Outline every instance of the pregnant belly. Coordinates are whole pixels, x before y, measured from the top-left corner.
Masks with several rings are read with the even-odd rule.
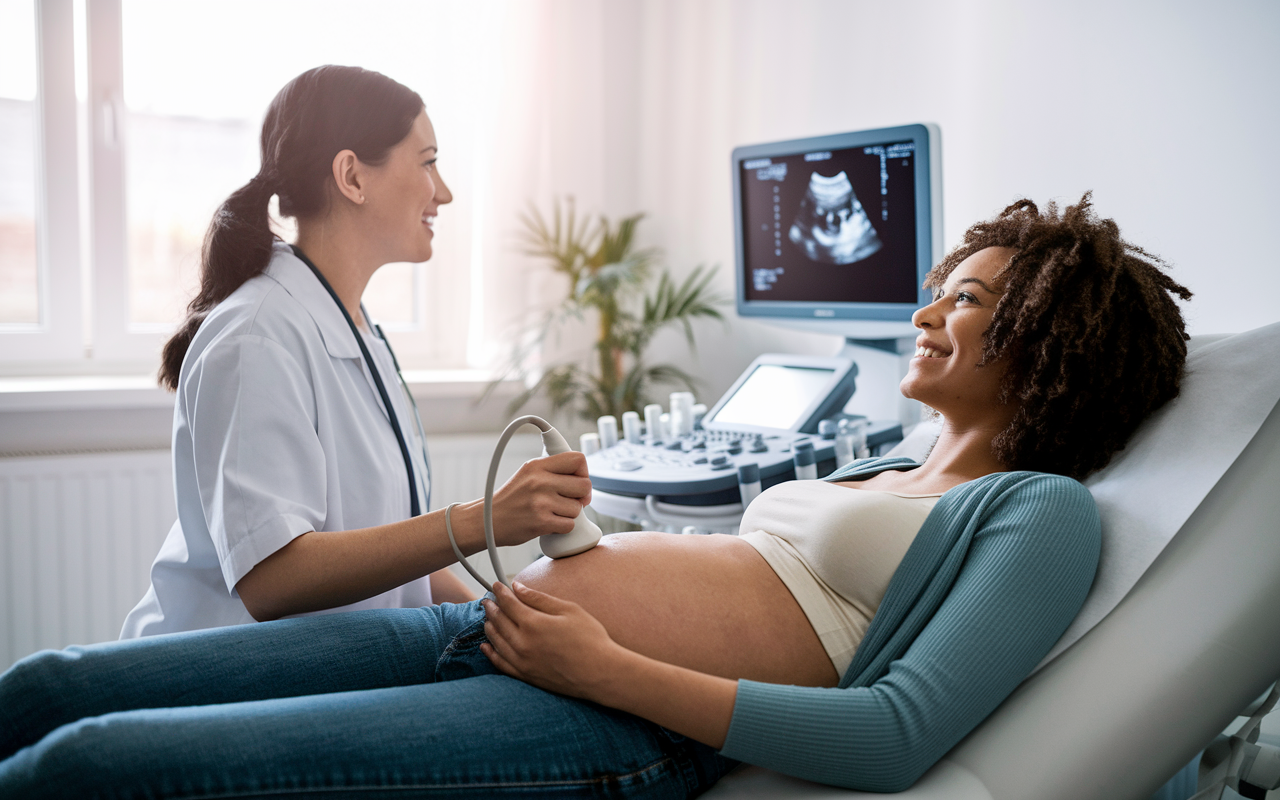
[[[839,677],[806,616],[782,582],[752,546],[736,537],[724,535],[677,535],[647,532],[608,535],[589,552],[561,560],[540,559],[516,576],[523,584],[581,605],[602,623],[613,639],[625,647],[661,661],[728,678],[811,686],[835,686]]]

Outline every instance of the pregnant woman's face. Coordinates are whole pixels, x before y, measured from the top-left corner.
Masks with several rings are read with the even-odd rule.
[[[996,305],[1004,289],[995,278],[1014,254],[1013,249],[992,247],[979,251],[963,261],[949,275],[943,287],[935,292],[935,301],[916,312],[911,321],[922,331],[917,338],[917,351],[900,386],[904,395],[922,402],[939,411],[952,422],[980,422],[989,417],[1005,417],[1009,411],[998,402],[999,390],[1005,367],[1001,362],[982,364],[983,335],[991,323]]]

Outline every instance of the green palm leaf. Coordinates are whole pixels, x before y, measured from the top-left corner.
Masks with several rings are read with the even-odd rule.
[[[660,385],[695,388],[697,379],[672,364],[647,365],[643,356],[656,333],[669,326],[680,325],[690,349],[695,349],[694,319],[725,319],[718,307],[727,301],[710,287],[717,270],[700,265],[679,282],[663,269],[651,291],[645,291],[661,255],[655,248],[636,248],[637,229],[644,214],[635,214],[612,224],[607,217],[578,217],[572,198],[555,202],[549,219],[531,204],[521,216],[523,252],[570,278],[570,292],[559,305],[528,325],[515,338],[508,364],[480,399],[486,399],[500,382],[516,375],[529,385],[510,405],[512,413],[542,393],[556,412],[573,409],[586,419],[643,408]],[[565,322],[592,319],[599,324],[591,347],[564,363],[549,367],[532,381],[534,357],[556,339]]]

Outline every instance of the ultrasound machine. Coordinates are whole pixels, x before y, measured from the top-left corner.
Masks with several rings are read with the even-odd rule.
[[[672,393],[669,410],[657,405],[623,415],[621,436],[614,416],[601,417],[597,432],[581,437],[593,485],[592,507],[599,513],[648,526],[686,532],[736,532],[744,507],[763,489],[790,479],[822,477],[853,458],[884,453],[903,438],[903,425],[919,421],[919,408],[901,399],[896,388],[914,346],[913,312],[930,301],[922,285],[926,273],[942,256],[940,141],[937,126],[920,124],[740,147],[732,152],[737,314],[782,326],[845,337],[841,351],[831,357],[761,354],[709,410],[686,392]],[[851,403],[861,373],[864,394]]]

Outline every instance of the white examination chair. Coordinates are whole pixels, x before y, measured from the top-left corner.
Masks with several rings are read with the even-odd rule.
[[[1220,455],[1221,468],[1204,472],[1202,499],[1167,543],[1152,550],[1157,556],[1118,603],[1081,637],[1031,676],[987,719],[900,797],[957,800],[1119,800],[1148,798],[1221,732],[1280,675],[1280,408],[1275,403],[1280,371],[1269,358],[1280,348],[1280,323],[1236,336],[1194,338],[1182,397],[1143,426],[1123,456],[1139,459],[1161,453],[1161,463],[1200,463],[1199,445],[1212,450],[1216,429],[1253,414],[1247,432],[1234,431],[1244,449]],[[744,765],[703,796],[717,800],[754,800],[758,798],[851,798],[876,796],[811,783]],[[1130,492],[1120,513],[1145,513],[1180,500],[1152,493]],[[1206,417],[1215,429],[1189,435],[1187,425]],[[1105,529],[1110,517],[1101,496]],[[1104,564],[1109,555],[1104,533]]]

